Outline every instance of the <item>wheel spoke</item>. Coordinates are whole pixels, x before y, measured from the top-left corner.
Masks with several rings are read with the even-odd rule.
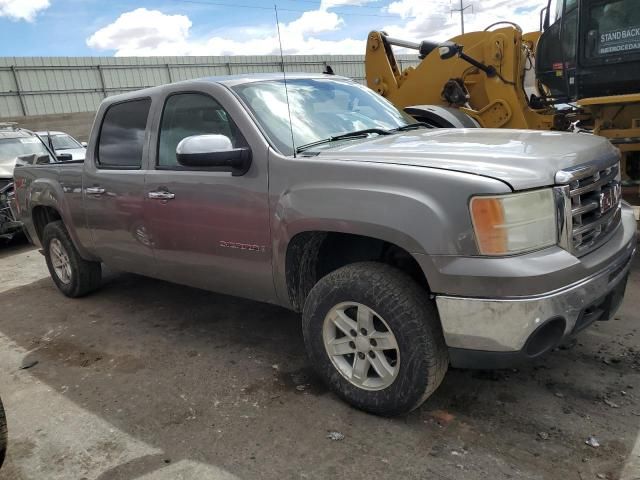
[[[376,345],[371,347],[371,349],[376,351],[389,350],[397,350],[398,346],[394,337],[390,332],[376,332],[369,337],[375,341]]]
[[[381,378],[382,380],[386,380],[394,374],[394,367],[391,366],[385,356],[381,353],[375,355],[375,357],[369,359],[370,364],[375,370]]]
[[[355,331],[357,327],[356,322],[349,318],[343,310],[336,310],[334,316],[332,320],[335,326],[341,330],[345,335],[351,335],[350,331]]]
[[[362,358],[361,359],[359,355],[355,355],[354,360],[352,374],[352,379],[360,384],[364,383],[367,379],[367,375],[370,365],[369,361],[367,357]]]
[[[351,338],[347,336],[332,340],[327,343],[327,349],[330,355],[344,355],[354,353],[354,349],[349,345]]]
[[[370,333],[374,331],[373,318],[373,313],[370,309],[363,305],[359,305],[357,309],[357,323],[358,331],[365,330]]]
[[[72,276],[72,272],[70,259],[64,247],[59,240],[54,238],[50,243],[49,250],[49,254],[52,266],[56,276],[57,276],[60,281],[66,284],[70,283]]]

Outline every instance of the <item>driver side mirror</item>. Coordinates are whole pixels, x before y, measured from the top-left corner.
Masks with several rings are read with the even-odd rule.
[[[459,45],[453,42],[448,41],[443,43],[438,46],[438,51],[439,55],[442,60],[446,60],[451,58],[460,53],[462,49]]]
[[[213,168],[220,171],[227,171],[231,172],[233,176],[241,176],[248,172],[252,158],[250,148],[233,148],[231,140],[227,137],[223,135],[213,134],[205,134],[186,137],[180,141],[176,149],[176,158],[179,164],[186,167],[195,168]]]
[[[88,144],[86,141],[82,141],[84,142],[81,142],[82,147],[87,148]]]

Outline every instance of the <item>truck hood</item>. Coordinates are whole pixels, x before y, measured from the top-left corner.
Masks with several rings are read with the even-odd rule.
[[[324,159],[348,160],[408,165],[444,169],[491,177],[507,183],[515,190],[554,185],[556,171],[610,157],[612,163],[619,155],[618,150],[604,138],[586,134],[521,130],[481,129],[439,129],[427,130],[421,129],[359,141],[346,141],[328,148],[319,148],[315,150]]]

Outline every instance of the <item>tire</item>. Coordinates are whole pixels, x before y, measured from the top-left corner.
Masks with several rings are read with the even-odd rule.
[[[0,468],[4,461],[6,453],[7,445],[7,429],[6,418],[3,406],[1,399],[0,400]]]
[[[58,289],[65,295],[72,298],[84,296],[100,287],[101,283],[101,263],[88,261],[81,257],[70,238],[66,229],[61,221],[56,221],[46,225],[43,234],[43,246],[46,262],[51,276]],[[64,267],[60,267],[60,253],[64,256]],[[64,270],[61,274],[60,268]]]
[[[306,300],[303,312],[303,331],[306,348],[312,364],[320,376],[337,395],[357,408],[371,413],[388,416],[405,414],[420,406],[439,386],[448,368],[448,355],[436,307],[422,288],[402,271],[381,263],[366,262],[347,265],[325,276],[314,286]],[[361,324],[373,325],[373,330],[345,333],[337,324],[342,324],[345,315],[360,328]],[[370,364],[356,372],[356,355],[361,359],[359,365]],[[373,346],[372,338],[379,338],[378,343]],[[356,353],[344,355],[348,348]],[[363,310],[362,322],[356,320]],[[380,351],[384,345],[392,349]]]

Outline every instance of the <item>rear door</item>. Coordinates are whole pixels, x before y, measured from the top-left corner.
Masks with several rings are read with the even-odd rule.
[[[210,84],[208,92],[185,91],[178,85],[164,97],[162,114],[158,126],[151,129],[159,136],[153,142],[157,152],[151,156],[155,164],[148,171],[146,189],[148,198],[146,205],[147,218],[160,276],[168,280],[225,293],[235,294],[266,301],[274,298],[271,258],[268,199],[267,146],[265,142],[256,142],[239,128],[240,122],[233,119],[232,108],[241,109],[229,91],[218,85]],[[220,134],[229,137],[234,148],[250,146],[253,158],[249,172],[241,176],[233,176],[229,173],[179,165],[176,159],[176,147],[181,140],[189,136],[203,134]]]
[[[147,123],[152,102],[150,98],[138,98],[110,105],[102,118],[98,138],[94,140],[97,148],[88,151],[83,184],[83,200],[88,224],[96,253],[106,264],[122,270],[153,276],[153,253],[144,221],[145,183],[145,166],[143,161],[148,145]]]

